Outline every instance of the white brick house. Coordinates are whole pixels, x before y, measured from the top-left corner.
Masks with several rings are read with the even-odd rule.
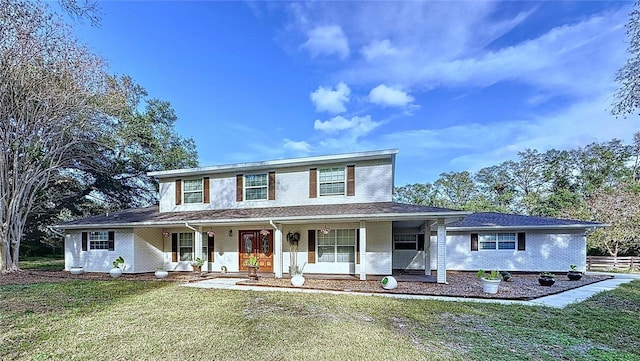
[[[490,269],[534,271],[540,270],[563,271],[572,263],[584,269],[586,246],[585,231],[602,225],[598,223],[487,213],[477,213],[396,203],[392,201],[393,194],[396,150],[375,151],[164,171],[149,173],[159,180],[160,206],[122,211],[73,221],[57,226],[65,232],[65,268],[82,267],[87,271],[107,272],[114,258],[123,256],[127,265],[125,272],[151,272],[160,267],[173,271],[191,271],[190,261],[196,258],[205,259],[204,271],[219,272],[223,266],[230,272],[244,270],[243,261],[253,254],[260,258],[260,271],[273,273],[278,278],[287,273],[292,262],[305,263],[305,273],[354,274],[365,280],[367,275],[389,275],[396,269],[422,270],[428,275],[435,269],[438,282],[446,282],[446,270],[465,270]]]

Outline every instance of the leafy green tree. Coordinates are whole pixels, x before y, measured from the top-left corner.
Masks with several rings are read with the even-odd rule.
[[[434,186],[437,192],[437,203],[442,207],[467,209],[475,201],[479,194],[474,181],[470,173],[466,171],[460,172],[449,172],[440,174],[439,179],[434,182]]]
[[[416,183],[394,188],[394,201],[402,203],[429,206],[436,206],[436,193],[432,183],[426,183],[422,184]]]

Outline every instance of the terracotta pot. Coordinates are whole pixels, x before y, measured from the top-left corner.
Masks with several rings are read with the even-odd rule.
[[[253,266],[247,266],[248,272],[248,277],[253,279],[257,279],[258,278],[257,273],[257,267]]]

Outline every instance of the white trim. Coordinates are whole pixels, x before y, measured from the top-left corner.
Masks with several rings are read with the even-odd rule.
[[[243,163],[185,169],[170,170],[164,171],[148,172],[147,175],[158,178],[165,178],[202,175],[217,173],[234,172],[241,172],[255,170],[264,170],[275,167],[294,167],[310,165],[318,166],[331,163],[344,162],[353,162],[366,160],[392,158],[398,153],[398,149],[383,150],[340,154],[299,158]]]

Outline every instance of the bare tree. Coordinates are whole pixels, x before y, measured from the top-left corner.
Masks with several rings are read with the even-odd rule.
[[[616,73],[616,81],[621,85],[615,95],[615,99],[612,110],[612,114],[625,116],[634,112],[640,108],[640,1],[636,1],[634,8],[629,15],[630,17],[629,21],[626,25],[626,32],[629,38],[628,52],[630,53],[630,57],[622,68]]]
[[[70,167],[81,155],[74,152],[92,140],[93,130],[98,128],[101,121],[100,110],[104,105],[104,96],[106,92],[104,67],[102,61],[73,39],[68,28],[42,4],[28,1],[0,0],[0,255],[0,269],[7,271],[17,270],[20,244],[25,223],[38,192],[45,188],[54,172],[64,167]]]

